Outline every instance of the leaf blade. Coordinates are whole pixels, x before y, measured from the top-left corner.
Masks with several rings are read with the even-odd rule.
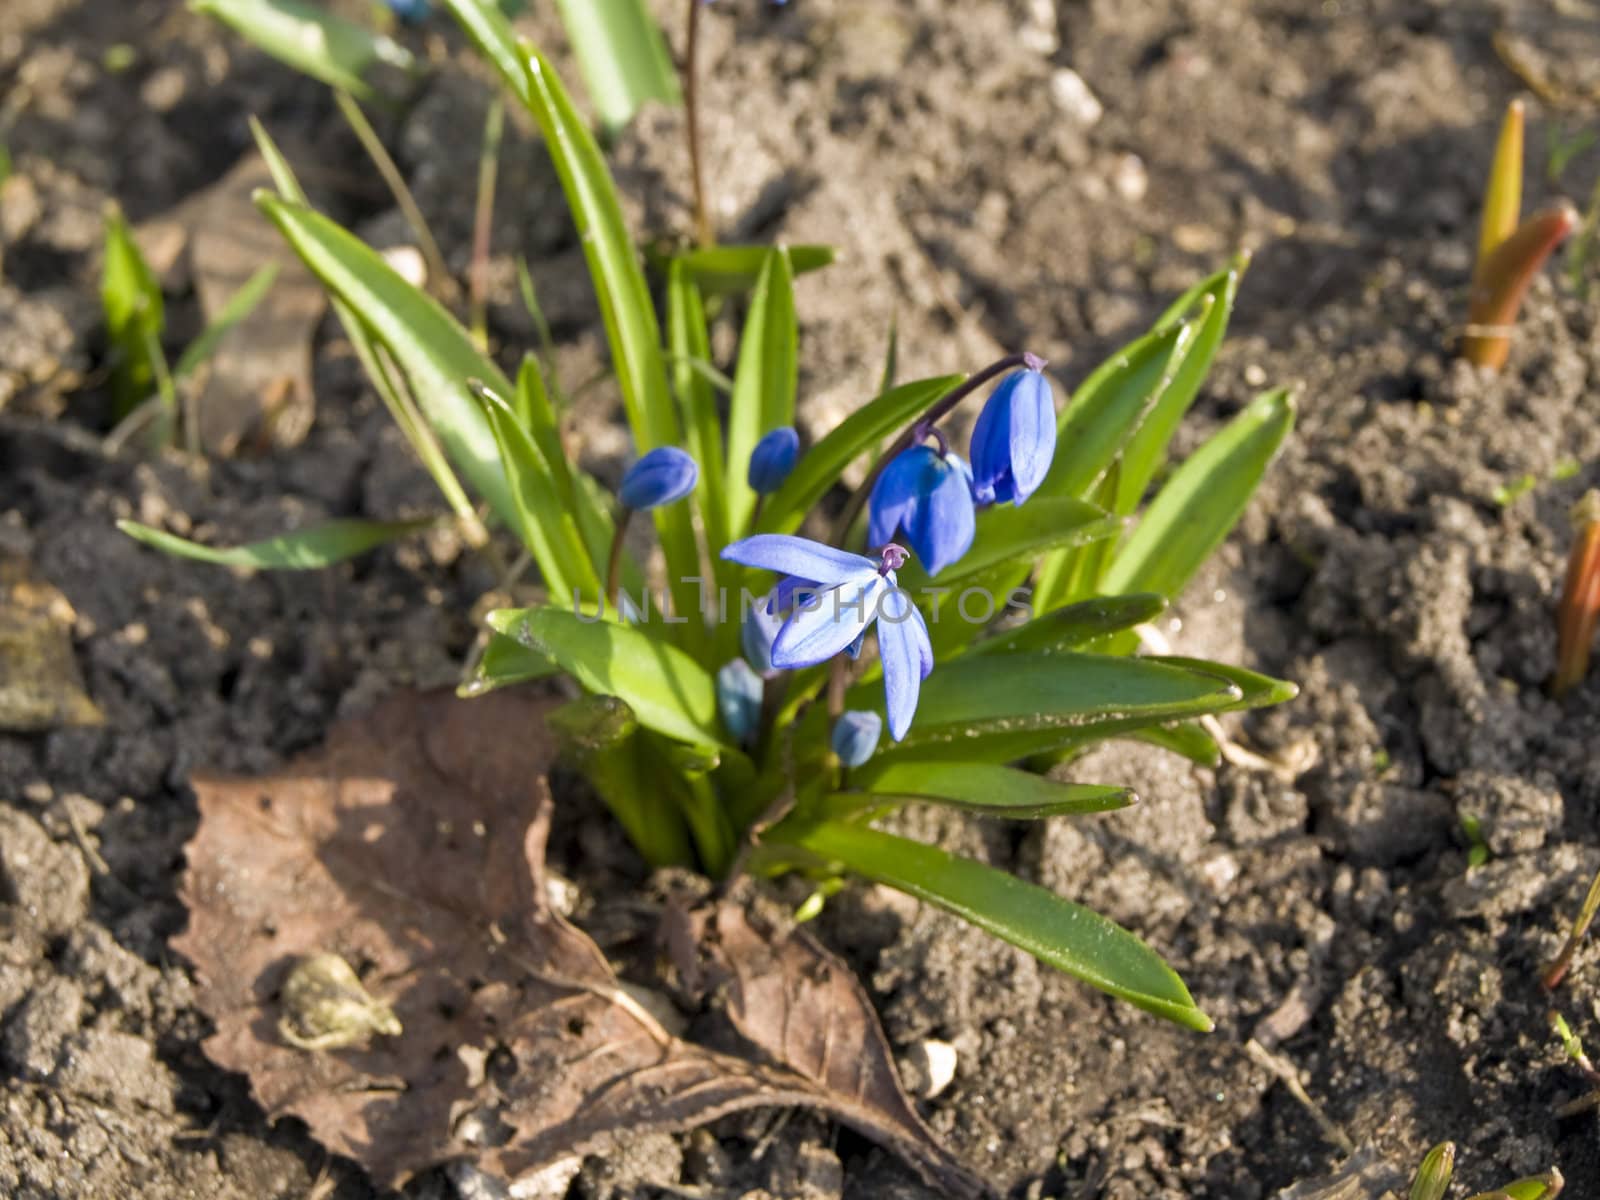
[[[766,256],[742,334],[728,421],[725,485],[728,531],[739,535],[748,527],[757,499],[746,478],[750,456],[761,437],[776,428],[793,424],[798,376],[797,326],[793,294],[793,277],[786,251],[776,246]]]
[[[677,77],[661,34],[641,0],[558,0],[558,7],[577,56],[581,72],[603,128],[614,133],[627,124],[642,105],[651,100],[675,106],[682,102]]]
[[[116,528],[139,542],[176,556],[221,566],[282,570],[314,570],[342,561],[435,524],[433,518],[407,521],[379,521],[360,519],[337,519],[304,529],[233,547],[209,547],[132,520],[118,520]]]

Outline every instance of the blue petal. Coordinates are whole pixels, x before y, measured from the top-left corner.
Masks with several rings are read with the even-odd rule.
[[[896,531],[908,522],[923,482],[927,457],[933,453],[927,447],[915,446],[900,453],[888,464],[875,483],[869,501],[869,522],[868,545],[874,547],[882,546],[893,540]]]
[[[937,480],[929,491],[919,499],[907,528],[908,538],[927,572],[935,576],[943,567],[960,559],[970,549],[975,533],[975,512],[970,488],[963,470],[944,460],[935,458]]]
[[[1021,380],[1015,388],[1011,404],[1008,453],[1016,504],[1022,504],[1043,481],[1050,467],[1056,444],[1056,416],[1049,382],[1040,371],[1021,372]]]
[[[763,695],[763,681],[742,657],[730,661],[719,670],[716,677],[716,691],[719,713],[725,727],[737,740],[744,742],[754,734],[759,726]]]
[[[869,578],[852,581],[821,594],[814,605],[798,608],[781,629],[773,645],[773,662],[778,668],[791,669],[815,665],[831,658],[849,645],[876,615],[878,598],[887,590],[887,581],[874,572]]]
[[[845,653],[853,660],[858,660],[863,648],[866,631],[864,627],[851,644],[845,648]]]
[[[799,456],[799,435],[793,427],[785,426],[771,431],[760,439],[751,454],[748,466],[747,478],[750,488],[760,494],[769,494],[776,491],[792,471]]]
[[[974,494],[980,503],[990,503],[999,477],[1010,469],[1010,412],[1013,395],[1024,372],[1019,371],[1007,376],[991,394],[980,413],[972,433],[970,449]]]
[[[769,616],[786,611],[797,603],[807,603],[808,596],[814,596],[820,589],[815,581],[794,576],[785,576],[776,586],[771,594],[765,611]]]
[[[876,750],[882,731],[883,722],[876,712],[857,710],[843,712],[835,723],[830,735],[830,745],[844,766],[852,768],[864,765]]]
[[[901,741],[910,727],[918,702],[921,681],[926,675],[925,664],[931,665],[931,649],[925,624],[908,594],[896,588],[885,593],[881,602],[882,614],[877,626],[889,729],[894,741]]]
[[[721,558],[755,568],[766,569],[832,586],[860,577],[865,573],[875,574],[878,564],[873,560],[796,536],[776,534],[758,534],[733,543],[722,550]]]
[[[698,467],[692,457],[678,447],[662,446],[649,451],[632,465],[624,475],[618,491],[618,498],[625,507],[636,510],[650,509],[682,499],[694,489],[698,476]]]

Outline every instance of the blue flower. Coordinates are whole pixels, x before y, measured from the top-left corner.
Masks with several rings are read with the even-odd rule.
[[[830,746],[846,768],[861,767],[873,756],[881,737],[883,721],[875,712],[851,710],[842,713],[833,726],[830,738]]]
[[[931,448],[919,445],[905,450],[890,461],[875,483],[870,498],[869,545],[887,545],[901,529],[930,576],[963,556],[971,546],[975,530],[975,514],[969,474],[965,464],[954,454],[941,455]]]
[[[974,497],[981,506],[1009,500],[1020,506],[1045,479],[1055,450],[1057,427],[1053,397],[1049,383],[1040,370],[1028,369],[1013,372],[1002,381],[988,399],[974,427],[971,442],[971,456]]]
[[[698,467],[692,458],[681,449],[664,446],[651,450],[634,463],[624,475],[618,493],[621,504],[634,511],[650,509],[682,499],[694,489],[698,476]]]
[[[387,7],[392,11],[403,21],[410,23],[419,23],[427,19],[431,13],[431,7],[430,0],[385,0]]]
[[[760,723],[763,694],[763,681],[743,658],[732,659],[718,671],[716,678],[716,694],[719,713],[728,732],[741,743],[747,742],[756,732]]]
[[[799,454],[799,437],[795,428],[785,426],[773,430],[761,438],[751,454],[748,467],[748,483],[752,490],[761,495],[770,494],[778,489],[794,468]]]
[[[909,595],[898,587],[895,572],[906,560],[906,551],[894,544],[886,545],[876,560],[794,536],[769,534],[751,536],[726,547],[720,557],[749,567],[778,571],[786,577],[778,591],[794,581],[810,581],[806,586],[816,594],[807,602],[797,605],[778,632],[772,644],[771,662],[781,670],[817,665],[848,649],[876,620],[890,733],[897,742],[905,736],[915,712],[921,683],[933,668],[933,654],[927,628]]]

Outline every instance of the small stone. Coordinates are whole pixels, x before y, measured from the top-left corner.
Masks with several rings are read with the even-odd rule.
[[[1243,373],[1246,384],[1252,387],[1261,387],[1267,382],[1267,374],[1264,368],[1254,362],[1246,366]]]
[[[407,282],[418,288],[424,287],[427,280],[427,272],[426,261],[418,248],[408,245],[402,245],[383,250],[380,255],[388,265]]]
[[[1137,203],[1145,197],[1148,191],[1148,175],[1141,158],[1135,154],[1130,153],[1119,156],[1111,172],[1111,184],[1118,196],[1128,203]]]
[[[1096,124],[1104,114],[1103,106],[1080,75],[1070,68],[1060,68],[1053,73],[1051,79],[1051,95],[1054,102],[1068,117],[1081,127],[1088,128]]]
[[[1183,252],[1196,255],[1211,253],[1219,249],[1223,243],[1222,235],[1211,227],[1195,223],[1185,223],[1174,227],[1171,234],[1174,245]]]
[[[900,1060],[901,1075],[907,1090],[919,1098],[930,1099],[944,1091],[953,1080],[958,1062],[957,1048],[947,1042],[931,1039],[924,1039],[912,1045]]]

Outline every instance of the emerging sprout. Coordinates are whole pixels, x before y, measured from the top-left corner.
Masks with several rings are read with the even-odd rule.
[[[1578,212],[1565,199],[1519,224],[1523,165],[1523,104],[1513,99],[1504,118],[1486,190],[1477,259],[1470,288],[1468,325],[1459,353],[1474,364],[1499,371],[1509,355],[1510,337],[1526,290],[1543,263],[1578,225]]]
[[[1586,673],[1597,622],[1600,617],[1600,492],[1591,489],[1574,506],[1570,515],[1575,537],[1570,552],[1562,599],[1558,611],[1558,637],[1557,668],[1550,684],[1551,693],[1559,698],[1581,682]]]

